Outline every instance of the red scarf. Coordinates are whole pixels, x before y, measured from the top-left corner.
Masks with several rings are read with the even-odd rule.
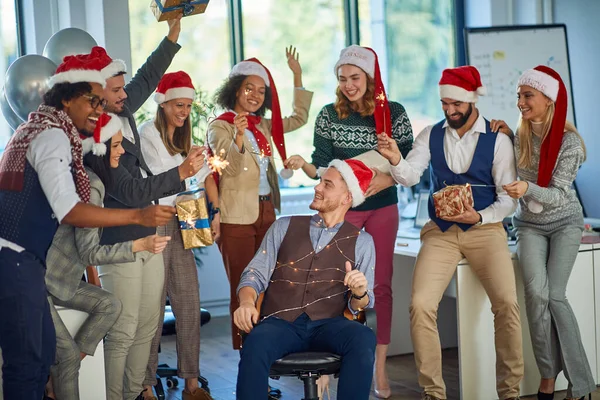
[[[253,134],[255,138],[258,145],[260,151],[262,155],[268,156],[272,155],[271,147],[268,140],[264,135],[257,127],[261,120],[261,117],[252,115],[247,115],[248,128]],[[236,115],[234,112],[225,112],[215,119],[225,121],[232,124]]]
[[[534,68],[558,80],[559,84],[559,88],[557,98],[555,104],[555,110],[549,133],[541,144],[540,153],[540,159],[538,169],[538,175],[537,184],[542,187],[547,187],[550,183],[562,143],[567,113],[567,97],[566,88],[559,74],[551,68],[541,65]]]
[[[27,122],[19,126],[7,145],[2,158],[0,160],[0,190],[20,191],[23,189],[27,150],[32,140],[43,131],[54,128],[62,130],[68,137],[71,145],[72,163],[72,170],[78,195],[83,202],[89,202],[90,196],[90,185],[89,178],[83,165],[82,143],[77,129],[70,118],[65,112],[46,105],[40,105],[37,111],[30,113]]]

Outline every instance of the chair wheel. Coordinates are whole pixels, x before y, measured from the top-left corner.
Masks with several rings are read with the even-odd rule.
[[[168,377],[170,378],[166,378],[167,387],[170,389],[178,387],[178,379],[173,377]]]

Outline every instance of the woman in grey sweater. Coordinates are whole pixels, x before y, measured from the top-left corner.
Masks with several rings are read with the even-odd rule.
[[[569,383],[567,393],[569,399],[583,398],[596,388],[582,343],[576,319],[566,296],[566,286],[578,253],[583,227],[583,212],[572,184],[585,157],[585,146],[581,137],[571,123],[566,121],[567,107],[567,96],[565,86],[558,73],[547,66],[539,66],[523,73],[518,82],[517,94],[520,117],[514,142],[519,180],[503,187],[510,196],[520,201],[513,219],[517,234],[518,254],[525,290],[526,308],[535,358],[542,377],[538,393],[538,399],[553,399],[556,375],[563,371]]]

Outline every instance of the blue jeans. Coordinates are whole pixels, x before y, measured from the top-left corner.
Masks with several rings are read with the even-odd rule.
[[[267,393],[269,372],[271,364],[278,359],[291,353],[309,351],[319,351],[335,353],[343,357],[340,371],[337,391],[339,399],[368,399],[371,386],[376,338],[371,329],[357,322],[348,320],[343,316],[315,321],[311,321],[307,314],[302,314],[292,323],[273,317],[267,318],[256,326],[245,339],[241,351],[237,384],[237,400],[254,400]]]
[[[5,247],[0,249],[0,346],[2,353],[3,394],[5,399],[40,400],[43,396],[50,368],[54,361],[56,341],[54,326],[51,317],[45,283],[45,268],[41,261],[26,251],[19,253]]]

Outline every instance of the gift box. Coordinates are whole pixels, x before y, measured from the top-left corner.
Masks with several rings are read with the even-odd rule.
[[[473,207],[474,203],[471,185],[467,184],[463,185],[450,185],[434,193],[433,198],[436,216],[439,218],[450,217],[455,217],[466,211],[465,204],[467,204]]]
[[[210,0],[151,0],[150,7],[158,22],[176,18],[179,13],[183,12],[183,17],[203,13],[204,13]]]
[[[184,246],[185,249],[208,246],[213,244],[213,238],[210,226],[209,211],[206,198],[206,193],[204,189],[199,188],[178,194],[176,198],[175,204]]]
[[[391,165],[388,160],[375,150],[371,150],[352,158],[361,161],[368,167],[372,169],[375,168],[384,174],[391,175]]]

